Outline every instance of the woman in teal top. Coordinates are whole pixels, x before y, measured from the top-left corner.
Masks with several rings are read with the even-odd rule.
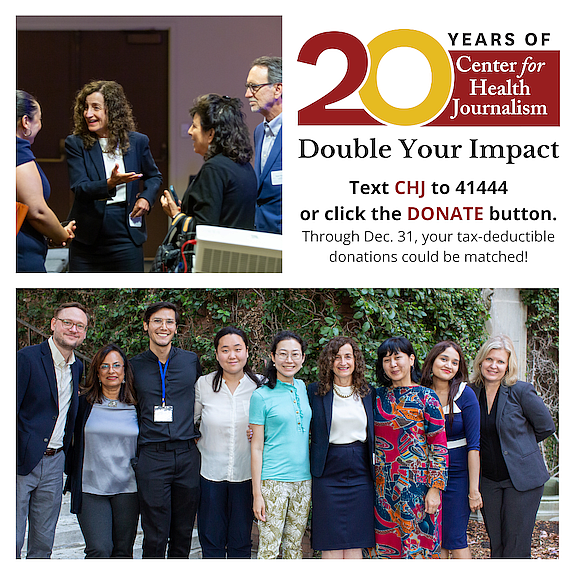
[[[301,544],[308,518],[311,498],[311,480],[308,443],[311,414],[305,384],[294,377],[302,366],[305,358],[306,344],[300,336],[290,331],[282,331],[275,336],[271,348],[271,359],[267,365],[265,385],[253,392],[250,404],[249,422],[253,432],[251,448],[251,459],[254,513],[259,522],[259,537],[258,558],[277,558],[281,544],[283,558],[302,558]]]

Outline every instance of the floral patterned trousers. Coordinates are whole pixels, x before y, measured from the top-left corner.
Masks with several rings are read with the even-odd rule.
[[[285,482],[273,480],[262,480],[261,489],[265,504],[266,522],[259,521],[259,534],[258,559],[276,559],[282,546],[282,559],[297,559],[302,558],[302,540],[307,524],[311,500],[311,480],[292,482]]]

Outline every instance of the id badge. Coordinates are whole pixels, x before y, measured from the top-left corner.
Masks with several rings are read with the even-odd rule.
[[[280,171],[275,171],[271,172],[271,181],[272,185],[282,185],[282,170],[278,170]]]
[[[141,216],[133,218],[130,215],[129,217],[129,221],[130,227],[142,227],[142,218]]]
[[[154,422],[173,422],[173,406],[154,406]]]

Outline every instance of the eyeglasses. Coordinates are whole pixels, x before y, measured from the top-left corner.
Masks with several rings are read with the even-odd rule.
[[[253,84],[249,83],[245,85],[246,90],[248,90],[254,95],[259,91],[261,87],[269,85],[273,85],[275,83],[271,83]]]
[[[158,328],[165,324],[168,327],[174,327],[176,324],[175,320],[170,319],[153,318],[150,322],[154,327],[158,327]]]
[[[80,332],[85,332],[87,328],[87,325],[83,323],[77,323],[73,322],[70,320],[66,319],[56,318],[56,319],[61,321],[65,328],[70,329],[75,326],[79,333]]]
[[[117,371],[124,367],[124,365],[119,363],[115,363],[111,364],[104,363],[99,366],[100,370],[104,371],[108,371],[112,368]]]
[[[300,352],[294,352],[290,353],[288,352],[282,351],[274,354],[281,360],[285,360],[290,357],[292,360],[297,361],[303,356]]]

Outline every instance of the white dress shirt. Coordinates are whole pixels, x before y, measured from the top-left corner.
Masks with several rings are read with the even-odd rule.
[[[51,449],[57,449],[63,447],[63,442],[68,413],[71,401],[73,389],[71,366],[75,361],[75,357],[73,351],[69,361],[67,362],[55,344],[51,336],[48,341],[51,351],[54,364],[57,385],[59,414],[54,429],[47,447]]]
[[[219,392],[213,392],[212,384],[216,371],[199,378],[196,383],[194,418],[196,424],[200,423],[199,427],[201,435],[197,445],[201,455],[201,474],[206,480],[217,481],[242,482],[251,479],[251,460],[250,443],[247,438],[246,433],[249,421],[249,409],[251,396],[257,385],[248,376],[244,375],[233,395],[223,379]]]

